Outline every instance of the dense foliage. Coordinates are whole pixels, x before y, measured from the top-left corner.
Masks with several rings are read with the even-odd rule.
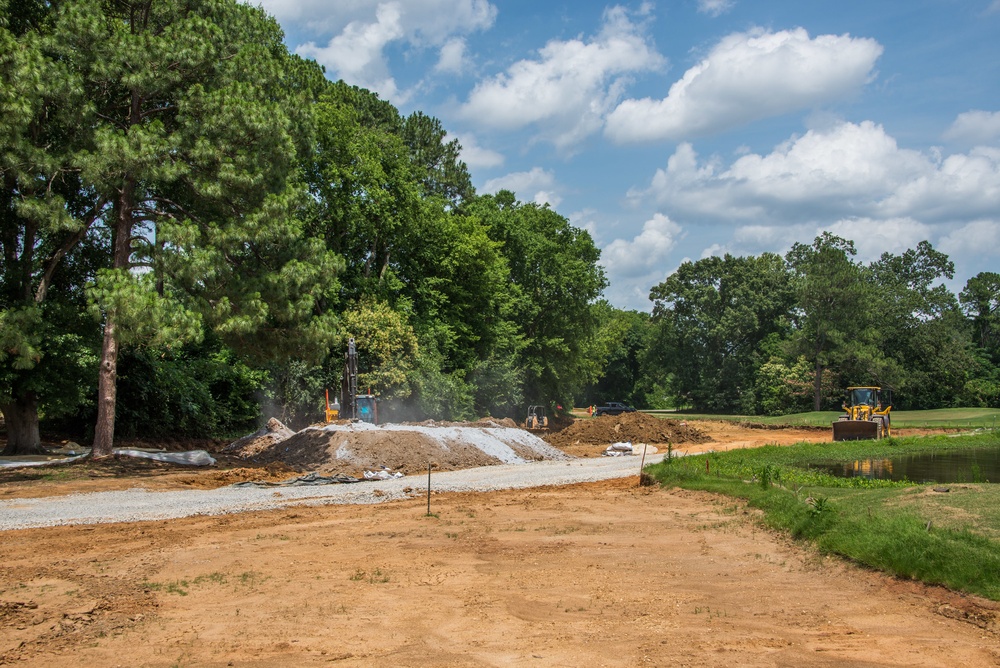
[[[339,387],[347,339],[356,338],[361,359],[359,384],[386,399],[386,410],[400,417],[466,418],[485,413],[518,415],[524,401],[570,405],[579,390],[599,377],[608,350],[597,343],[600,325],[591,308],[606,284],[593,240],[550,208],[518,202],[514,193],[477,196],[459,150],[438,120],[418,112],[407,117],[369,91],[327,80],[319,66],[287,53],[277,24],[261,10],[233,0],[0,0],[0,253],[0,404],[8,434],[8,453],[38,450],[40,419],[75,418],[94,439],[96,454],[109,453],[118,421],[121,435],[211,435],[245,430],[262,416],[256,405],[295,424],[318,419],[325,389]]]
[[[515,192],[478,195],[455,142],[437,119],[418,112],[407,116],[369,91],[326,79],[320,66],[287,53],[279,26],[259,8],[233,0],[0,0],[0,402],[11,454],[39,450],[41,419],[77,425],[99,453],[109,453],[118,423],[121,436],[237,434],[272,414],[296,426],[319,419],[325,389],[337,392],[348,338],[358,341],[361,387],[379,395],[390,418],[462,419],[487,414],[522,418],[526,404],[561,406],[621,399],[642,407],[691,406],[703,410],[778,413],[832,404],[844,384],[890,384],[907,407],[1000,403],[1000,276],[980,273],[956,298],[941,282],[953,273],[950,260],[927,244],[866,266],[856,262],[852,243],[827,234],[780,257],[714,257],[686,263],[652,291],[653,315],[618,310],[600,299],[607,284],[593,239],[550,207],[518,201]]]
[[[856,261],[853,242],[825,233],[808,245],[796,243],[784,258],[768,254],[750,258],[714,257],[682,264],[677,271],[650,291],[654,306],[649,346],[645,350],[645,373],[668,378],[667,392],[674,404],[704,411],[755,414],[774,414],[837,408],[846,385],[875,385],[893,388],[896,408],[915,409],[966,406],[1000,406],[997,333],[1000,277],[987,271],[970,279],[958,298],[944,284],[955,273],[952,261],[925,241],[899,255],[887,253],[868,265]]]

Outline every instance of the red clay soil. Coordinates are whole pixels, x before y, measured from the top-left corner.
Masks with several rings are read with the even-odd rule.
[[[624,413],[618,416],[602,416],[590,419],[577,420],[564,429],[544,436],[545,440],[556,447],[565,448],[575,445],[606,445],[617,442],[625,442],[654,444],[705,443],[711,440],[710,436],[698,428],[681,421],[662,419],[643,413]]]

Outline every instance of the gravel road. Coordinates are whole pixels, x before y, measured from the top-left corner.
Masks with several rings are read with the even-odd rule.
[[[267,488],[227,487],[210,490],[194,490],[151,492],[143,489],[0,501],[0,531],[51,526],[146,521],[178,518],[199,515],[216,515],[283,508],[300,505],[369,504],[426,495],[427,485],[426,473],[390,480],[318,486]],[[431,473],[431,492],[462,491],[490,491],[587,482],[638,475],[641,458],[635,456],[567,460],[545,461]],[[658,454],[645,457],[646,464],[659,462],[664,455]]]

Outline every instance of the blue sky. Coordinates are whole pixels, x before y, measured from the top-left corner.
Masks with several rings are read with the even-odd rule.
[[[808,243],[824,229],[855,241],[861,261],[876,260],[883,251],[898,253],[926,239],[956,262],[955,291],[979,271],[1000,271],[1000,0],[821,1],[697,0],[622,3],[501,0],[264,0],[262,4],[284,27],[288,48],[325,66],[329,77],[372,89],[407,114],[417,110],[438,117],[463,146],[463,156],[480,193],[509,188],[523,201],[545,202],[595,237],[610,283],[605,295],[617,307],[649,310],[648,292],[682,263],[715,254],[783,253],[796,241]]]

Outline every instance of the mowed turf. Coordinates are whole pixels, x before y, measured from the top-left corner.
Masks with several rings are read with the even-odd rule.
[[[948,408],[942,409],[911,411],[891,411],[892,426],[899,428],[937,428],[948,429],[991,428],[1000,426],[1000,409],[990,408]],[[695,413],[650,411],[651,414],[668,419],[701,420],[718,420],[757,423],[771,425],[829,427],[843,411],[816,411],[777,416],[722,415]]]

